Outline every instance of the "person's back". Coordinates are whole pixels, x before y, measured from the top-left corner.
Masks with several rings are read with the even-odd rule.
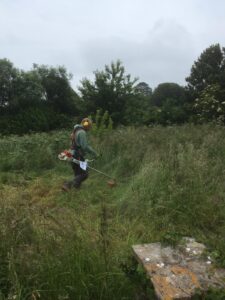
[[[81,156],[83,157],[87,154],[89,154],[95,157],[97,156],[96,152],[94,150],[88,143],[85,127],[81,125],[78,124],[74,126],[74,130],[71,136],[72,141],[72,145],[71,147],[73,151],[73,154],[74,158],[78,158],[76,157]]]

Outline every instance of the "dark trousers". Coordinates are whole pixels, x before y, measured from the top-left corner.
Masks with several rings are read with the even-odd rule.
[[[88,178],[88,171],[86,170],[81,169],[80,167],[81,166],[75,163],[72,163],[72,167],[74,174],[74,178],[72,182],[72,186],[76,188],[79,188],[82,182]],[[84,159],[81,159],[81,161],[84,161]]]

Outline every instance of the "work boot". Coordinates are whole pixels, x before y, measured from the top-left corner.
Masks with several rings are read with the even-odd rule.
[[[62,187],[62,190],[66,192],[69,192],[70,190],[70,186],[69,188],[68,184],[64,183]]]

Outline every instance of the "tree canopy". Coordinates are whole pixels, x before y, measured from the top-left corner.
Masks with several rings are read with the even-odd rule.
[[[77,93],[73,90],[70,84],[70,80],[72,79],[72,75],[67,73],[67,70],[63,67],[54,68],[43,65],[39,66],[34,64],[33,72],[37,74],[41,81],[42,86],[44,90],[43,96],[47,103],[48,103],[57,111],[62,113],[73,114],[77,113],[78,111],[76,104],[79,100]]]
[[[82,98],[86,105],[87,113],[90,114],[94,114],[96,110],[101,109],[104,111],[108,111],[111,116],[113,120],[116,124],[122,123],[124,119],[124,115],[125,107],[129,98],[135,94],[135,84],[138,78],[131,79],[131,75],[125,73],[125,69],[119,60],[114,63],[113,61],[110,66],[106,65],[104,71],[95,71],[94,73],[95,77],[94,82],[92,82],[86,78],[81,81],[81,85],[79,89]]]
[[[214,44],[216,45],[212,45],[203,51],[197,61],[195,61],[191,69],[191,74],[186,78],[187,84],[188,82],[187,88],[191,93],[193,98],[195,98],[209,85],[217,84],[225,86],[225,48],[221,48],[219,44]]]
[[[72,75],[62,66],[57,67],[34,64],[31,70],[25,71],[18,69],[7,59],[0,59],[0,131],[15,133],[24,133],[28,131],[49,130],[58,128],[71,124],[74,119],[78,120],[85,116],[95,116],[97,111],[101,111],[102,115],[107,113],[115,126],[120,125],[181,124],[187,121],[202,122],[215,121],[221,124],[225,122],[225,49],[218,44],[214,44],[205,49],[193,64],[190,74],[186,79],[187,85],[183,87],[176,83],[170,82],[160,83],[154,90],[144,81],[139,82],[124,70],[125,68],[120,60],[105,65],[104,69],[94,71],[94,79],[83,78],[76,94],[71,85]]]
[[[152,99],[151,100],[152,104],[159,107],[163,105],[163,103],[168,101],[168,99],[172,99],[174,104],[178,105],[182,105],[185,101],[185,89],[181,86],[175,83],[162,83],[157,86],[152,95]]]
[[[141,82],[137,84],[135,88],[137,92],[147,97],[151,97],[152,95],[152,88],[150,87],[149,86],[146,82]]]
[[[17,76],[18,76],[18,71],[9,60],[5,59],[0,59],[0,107],[4,107],[9,105],[14,95],[14,88]]]
[[[14,67],[12,63],[5,58],[0,61],[0,111],[1,115],[0,124],[0,128],[1,132],[22,134],[28,131],[39,131],[59,128],[69,124],[71,117],[78,116],[80,112],[79,103],[80,99],[76,92],[72,89],[70,82],[71,78],[64,67],[57,67],[57,68],[41,65],[34,65],[32,69],[28,71],[20,70]]]

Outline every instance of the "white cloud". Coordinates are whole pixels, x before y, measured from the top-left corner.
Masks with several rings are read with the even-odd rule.
[[[74,87],[85,76],[89,78],[95,69],[101,69],[115,59],[121,59],[128,73],[153,86],[166,81],[171,81],[183,84],[185,77],[189,75],[191,66],[203,50],[213,43],[219,43],[225,47],[225,0],[219,0],[125,0],[44,0],[0,0],[0,58],[6,57],[18,67],[25,69],[31,68],[33,63],[55,65],[64,65],[74,76]]]
[[[136,42],[133,40],[126,40],[118,37],[103,39],[96,39],[86,42],[83,46],[82,52],[83,56],[82,60],[86,63],[87,73],[90,66],[92,70],[99,69],[99,66],[104,69],[104,65],[116,60],[119,59],[124,63],[126,70],[129,70],[129,73],[135,77],[139,77],[141,81],[146,81],[150,86],[155,87],[158,83],[166,81],[184,84],[184,79],[188,74],[190,66],[187,69],[187,61],[191,66],[194,49],[192,45],[193,43],[190,33],[183,27],[171,20],[163,20],[161,19],[155,23],[153,27],[149,32],[145,39],[141,42]]]

